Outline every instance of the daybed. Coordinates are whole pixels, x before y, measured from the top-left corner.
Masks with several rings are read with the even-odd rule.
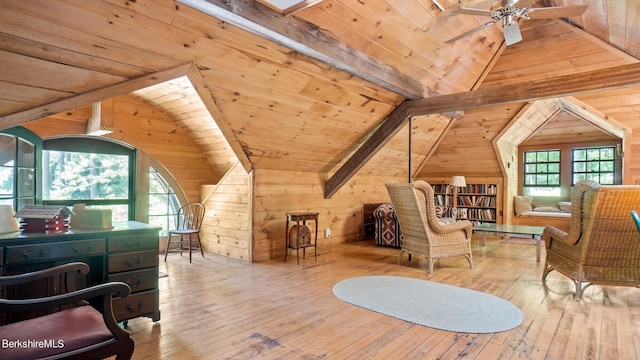
[[[559,201],[553,198],[542,197],[514,196],[514,207],[515,215],[512,220],[512,225],[545,226],[553,226],[564,231],[569,231],[569,225],[571,217],[571,201]]]

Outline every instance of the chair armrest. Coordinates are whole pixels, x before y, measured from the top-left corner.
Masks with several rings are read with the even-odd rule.
[[[431,228],[437,233],[447,233],[459,230],[465,230],[469,229],[470,233],[473,225],[469,220],[460,220],[450,223],[446,223],[438,221],[437,223],[431,223]]]
[[[89,273],[90,268],[86,263],[80,262],[73,262],[42,270],[22,274],[5,276],[0,276],[0,286],[6,286],[20,284],[51,277],[53,276],[77,271],[80,274],[85,275]]]
[[[576,243],[579,237],[572,236],[568,233],[553,226],[546,226],[541,237],[544,241],[547,248],[550,248],[553,241],[558,241],[564,243],[568,245],[572,245]]]
[[[130,286],[123,282],[109,282],[63,294],[45,297],[29,299],[0,299],[0,310],[4,311],[19,312],[51,308],[67,304],[72,304],[81,300],[85,300],[102,296],[108,295],[110,300],[111,295],[114,293],[121,297],[127,297],[131,292]]]

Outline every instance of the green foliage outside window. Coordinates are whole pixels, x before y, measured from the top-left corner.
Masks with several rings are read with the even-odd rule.
[[[44,151],[45,163],[48,163],[48,172],[43,185],[44,198],[48,200],[58,200],[69,199],[73,200],[94,199],[128,199],[129,169],[128,156],[122,155],[87,153],[60,151]]]
[[[573,157],[572,166],[572,170],[573,174],[572,179],[574,184],[578,181],[585,179],[591,180],[604,185],[610,185],[615,183],[615,147],[597,147],[595,148],[586,148],[574,149],[572,153]]]
[[[149,170],[149,223],[153,225],[162,227],[161,235],[166,235],[168,230],[176,228],[176,223],[177,212],[180,206],[178,199],[174,191],[165,179],[152,166]]]
[[[526,151],[524,154],[524,195],[546,195],[551,196],[560,194],[560,150],[538,150],[536,151]]]

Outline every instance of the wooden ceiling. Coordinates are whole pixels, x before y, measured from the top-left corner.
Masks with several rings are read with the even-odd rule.
[[[486,18],[464,15],[450,16],[450,9],[461,6],[489,8],[491,1],[425,0],[326,0],[286,17],[252,0],[127,0],[98,0],[22,1],[0,0],[0,129],[14,126],[132,92],[184,125],[203,148],[218,173],[238,159],[246,169],[257,168],[318,172],[328,179],[345,166],[358,150],[405,101],[464,93],[473,90],[604,69],[637,62],[640,57],[640,1],[573,0],[542,0],[538,6],[590,5],[584,15],[570,20],[529,20],[522,24],[524,41],[504,49],[500,26],[490,27],[448,45],[443,41],[486,22]],[[480,107],[459,112],[454,109],[415,117],[412,122],[412,173],[422,176],[467,172],[477,175],[496,175],[501,172],[493,158],[469,165],[467,152],[491,154],[491,141],[519,112],[526,102]],[[356,173],[380,176],[407,176],[408,138],[407,122],[400,121],[359,165]],[[634,87],[578,97],[596,112],[623,122],[636,120],[640,101]]]

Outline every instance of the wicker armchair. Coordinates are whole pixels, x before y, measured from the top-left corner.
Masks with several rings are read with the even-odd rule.
[[[555,270],[571,279],[576,287],[575,299],[580,300],[586,287],[593,284],[638,287],[640,283],[640,235],[629,212],[640,203],[640,186],[601,186],[592,181],[584,180],[575,184],[572,194],[572,216],[568,233],[548,225],[542,235],[547,251],[545,265],[542,277],[543,283],[550,271]]]
[[[403,238],[400,257],[397,262],[400,262],[405,252],[411,254],[422,254],[427,258],[429,265],[429,273],[433,273],[433,266],[437,259],[458,256],[466,256],[471,269],[473,265],[470,240],[472,235],[472,222],[465,220],[446,223],[436,217],[434,194],[431,185],[424,181],[418,180],[409,184],[391,183],[385,184],[396,212],[403,234]]]

